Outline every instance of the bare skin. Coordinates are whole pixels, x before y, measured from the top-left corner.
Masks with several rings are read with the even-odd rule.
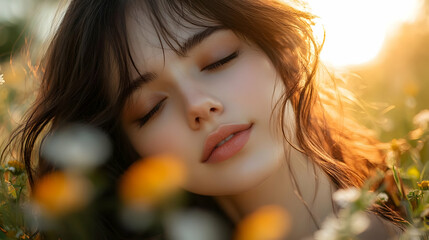
[[[334,213],[331,196],[335,189],[330,180],[317,168],[317,175],[319,184],[317,190],[315,176],[313,170],[313,164],[303,155],[294,149],[291,155],[293,159],[291,166],[295,173],[295,177],[301,193],[301,199],[300,194],[294,191],[295,187],[289,171],[289,167],[285,165],[281,167],[274,173],[258,185],[242,193],[234,195],[215,197],[224,208],[234,221],[238,222],[246,215],[265,205],[273,204],[284,207],[289,215],[291,224],[287,239],[300,239],[312,236],[327,216]]]

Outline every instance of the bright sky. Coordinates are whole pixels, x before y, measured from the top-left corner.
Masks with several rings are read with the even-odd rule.
[[[390,34],[402,23],[409,21],[413,21],[421,4],[421,0],[307,0],[313,13],[321,18],[317,21],[322,23],[326,33],[325,45],[320,57],[327,63],[338,67],[361,64],[369,61],[375,58],[380,51],[386,37]],[[324,32],[316,30],[316,34],[319,32]]]

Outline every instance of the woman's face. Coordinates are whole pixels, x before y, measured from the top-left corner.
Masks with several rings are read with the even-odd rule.
[[[231,31],[226,29],[210,30],[203,28],[186,29],[174,26],[177,39],[186,46],[183,57],[178,55],[164,44],[165,59],[161,46],[153,28],[135,19],[131,19],[128,23],[131,53],[137,67],[144,78],[140,79],[137,71],[133,72],[135,90],[131,94],[122,115],[122,122],[133,146],[141,156],[163,153],[169,153],[178,156],[185,165],[188,178],[183,188],[194,193],[214,196],[234,194],[245,191],[258,184],[279,168],[284,160],[283,141],[276,130],[276,125],[270,119],[274,105],[284,90],[281,81],[277,78],[276,71],[269,59],[258,47],[240,38]],[[230,131],[241,127],[248,129],[244,134],[235,136],[220,149],[215,157],[211,156],[212,160],[205,162],[204,151],[208,136],[217,134],[219,129]],[[218,143],[216,136],[212,140]],[[279,119],[274,114],[272,119]]]

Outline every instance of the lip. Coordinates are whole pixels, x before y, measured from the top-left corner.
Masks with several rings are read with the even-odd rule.
[[[250,136],[251,128],[253,125],[251,122],[246,124],[235,124],[221,125],[218,129],[213,132],[209,134],[205,142],[203,153],[202,162],[207,163],[221,162],[233,156],[243,148],[247,142]],[[236,134],[232,138],[219,147],[215,148],[216,145],[226,138],[232,134]]]

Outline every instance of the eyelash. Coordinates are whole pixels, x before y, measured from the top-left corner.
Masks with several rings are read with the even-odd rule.
[[[165,97],[164,99],[159,102],[159,103],[155,105],[155,107],[150,110],[150,112],[143,117],[137,120],[138,124],[138,125],[140,128],[144,125],[160,110],[164,103],[166,99]]]
[[[214,70],[220,67],[229,62],[238,56],[239,52],[240,51],[236,51],[226,57],[216,62],[205,67],[200,70],[202,71],[209,71]]]
[[[221,60],[220,60],[201,69],[201,71],[209,71],[214,70],[220,67],[229,62],[238,56],[239,52],[240,51],[236,51]],[[144,125],[160,110],[164,103],[166,99],[166,98],[155,105],[155,107],[150,110],[150,112],[143,117],[137,120],[138,121],[138,125],[140,128]]]

